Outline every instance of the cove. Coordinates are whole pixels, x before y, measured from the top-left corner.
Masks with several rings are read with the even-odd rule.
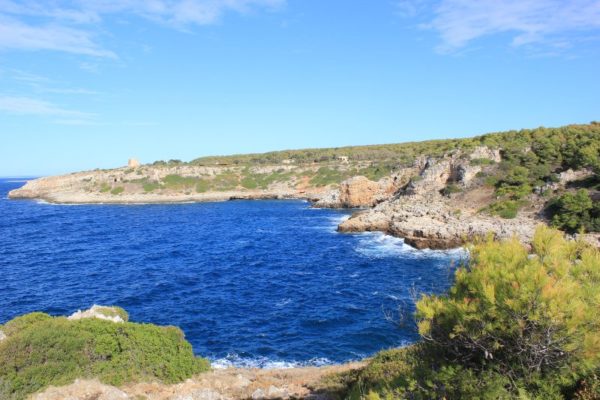
[[[118,305],[129,311],[132,321],[181,326],[196,353],[210,358],[215,366],[227,365],[269,367],[273,366],[338,363],[363,358],[383,349],[413,342],[418,336],[410,315],[414,309],[413,293],[441,293],[450,287],[455,266],[464,255],[461,251],[416,251],[399,240],[379,233],[341,234],[336,232],[336,225],[351,214],[348,210],[314,209],[304,201],[244,201],[167,205],[52,205],[31,201],[11,201],[6,198],[8,191],[21,186],[22,182],[3,179],[0,183],[0,324],[26,312],[41,311],[56,315],[68,314],[95,304]]]

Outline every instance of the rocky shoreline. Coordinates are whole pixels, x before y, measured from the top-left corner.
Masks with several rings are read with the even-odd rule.
[[[131,400],[140,399],[165,400],[225,400],[242,399],[263,400],[278,399],[282,400],[293,399],[333,400],[339,398],[334,380],[336,375],[360,370],[366,365],[365,361],[345,364],[320,367],[304,367],[281,369],[262,369],[236,368],[216,369],[193,377],[179,384],[165,384],[157,382],[128,384],[121,387],[110,386],[94,380],[79,379],[69,385],[58,387],[50,387],[32,397],[33,400],[95,399],[100,400]],[[333,382],[328,382],[328,378],[332,378]]]
[[[191,190],[189,186],[165,186],[146,188],[147,182],[163,182],[174,176],[183,181],[200,182],[207,177],[217,182],[224,174],[243,170],[220,167],[160,167],[144,166],[111,170],[82,172],[61,176],[40,178],[27,182],[24,186],[9,193],[10,199],[37,199],[56,204],[155,204],[276,199],[300,199],[310,201],[315,208],[362,208],[338,226],[340,232],[379,231],[405,239],[406,243],[416,248],[447,249],[459,247],[476,238],[491,235],[502,240],[514,236],[526,243],[530,242],[537,225],[547,223],[542,213],[545,200],[534,192],[527,197],[528,207],[520,211],[516,218],[504,219],[482,211],[496,200],[493,189],[483,183],[483,177],[489,175],[502,159],[500,150],[481,146],[466,153],[458,151],[438,157],[419,156],[410,166],[394,170],[391,174],[375,181],[359,175],[350,177],[339,184],[316,185],[301,173],[299,166],[280,165],[262,166],[254,172],[262,174],[284,174],[287,178],[273,181],[261,188],[250,189],[242,187],[239,182],[228,190]],[[589,175],[590,171],[569,171],[559,174],[560,178],[551,190],[563,188],[569,183]],[[312,173],[324,167],[311,165]]]

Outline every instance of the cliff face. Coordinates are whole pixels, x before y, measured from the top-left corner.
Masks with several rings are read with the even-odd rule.
[[[516,219],[505,219],[481,213],[481,209],[493,202],[493,190],[484,186],[477,175],[485,169],[473,161],[485,158],[490,165],[500,160],[500,152],[479,146],[470,155],[458,152],[439,158],[420,158],[407,173],[413,174],[408,183],[371,209],[356,213],[337,228],[341,232],[381,231],[405,239],[406,243],[418,248],[447,249],[458,247],[475,238],[490,235],[500,238],[515,236],[525,242],[529,242],[537,225],[543,221],[536,216],[539,209],[524,213]]]

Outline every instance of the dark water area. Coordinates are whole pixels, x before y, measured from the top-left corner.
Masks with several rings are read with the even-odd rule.
[[[416,329],[409,315],[404,324],[397,324],[398,309],[410,314],[414,309],[413,293],[441,293],[450,286],[455,262],[465,255],[461,252],[417,251],[404,244],[402,240],[377,233],[341,234],[336,232],[337,223],[350,215],[348,211],[311,209],[308,203],[301,201],[237,201],[217,203],[158,205],[52,205],[41,202],[7,200],[7,192],[22,185],[22,181],[3,179],[0,183],[0,324],[27,312],[41,311],[56,315],[66,315],[95,304],[123,306],[129,313],[131,321],[180,326],[197,354],[209,357],[216,365],[271,366],[335,363],[363,358],[383,349],[409,343],[417,339]]]

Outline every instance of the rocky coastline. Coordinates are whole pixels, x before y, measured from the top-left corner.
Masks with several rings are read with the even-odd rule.
[[[297,172],[299,166],[281,165],[262,166],[257,172],[265,174],[284,174],[285,179],[276,180],[261,188],[244,188],[239,183],[225,190],[193,190],[184,185],[162,186],[157,190],[148,190],[143,182],[167,182],[170,177],[176,176],[184,182],[199,182],[207,176],[216,180],[225,173],[232,173],[230,167],[175,167],[171,168],[147,166],[75,173],[69,175],[40,178],[27,182],[24,186],[9,193],[10,199],[36,199],[59,204],[152,204],[274,199],[301,199],[310,201],[316,208],[356,208],[361,209],[338,226],[338,231],[350,233],[372,231],[379,231],[404,239],[407,244],[419,249],[447,249],[459,247],[472,240],[490,235],[501,240],[514,236],[526,243],[530,242],[537,225],[547,223],[543,215],[544,199],[535,193],[528,195],[528,206],[512,219],[505,219],[481,211],[495,201],[494,191],[483,183],[483,179],[502,159],[500,150],[479,146],[469,152],[457,151],[438,157],[419,156],[410,166],[394,170],[391,174],[375,181],[360,175],[352,176],[337,184],[317,185]],[[553,189],[564,188],[569,182],[584,178],[590,171],[570,171],[561,172],[559,182],[555,183]],[[321,168],[317,165],[309,167],[314,172]]]

